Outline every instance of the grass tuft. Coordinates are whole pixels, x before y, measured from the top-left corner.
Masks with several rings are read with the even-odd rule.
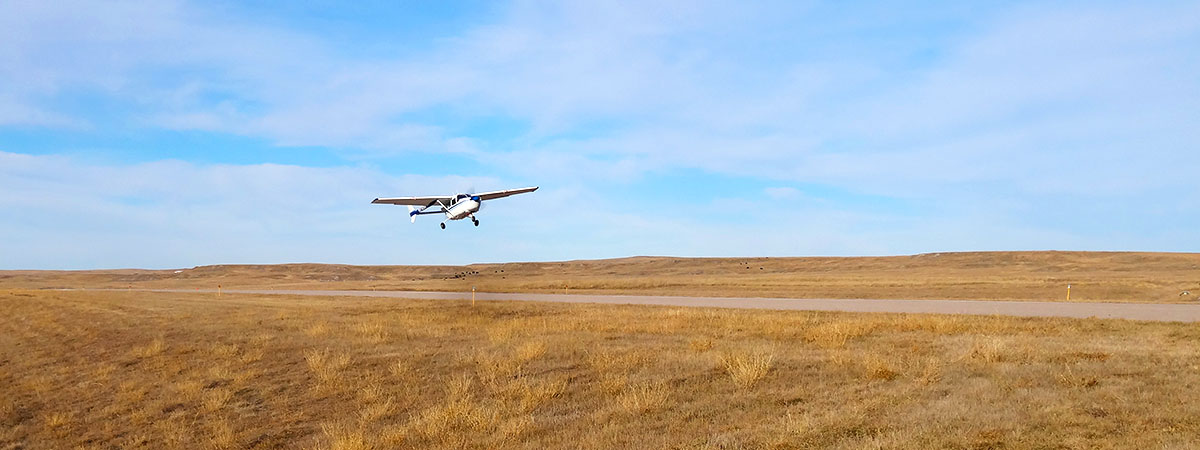
[[[321,425],[321,431],[327,443],[329,450],[369,450],[377,448],[368,439],[364,429],[361,427],[354,426],[343,422],[328,422]]]
[[[667,405],[670,394],[669,387],[663,382],[645,382],[630,386],[617,397],[617,403],[624,412],[631,414],[638,415],[661,409]]]
[[[358,412],[360,423],[367,424],[374,423],[393,412],[394,406],[392,399],[390,397],[380,401],[366,402]]]
[[[211,423],[209,427],[209,447],[219,449],[230,449],[235,448],[236,438],[236,434],[232,426],[228,420],[220,419]]]
[[[516,349],[516,359],[522,364],[524,364],[541,357],[546,354],[547,346],[544,342],[538,341],[532,341],[523,344]]]
[[[44,418],[44,426],[48,429],[57,434],[65,433],[70,430],[73,420],[73,414],[69,412],[56,412],[48,414]]]
[[[866,359],[864,367],[865,371],[865,377],[870,380],[878,380],[889,381],[893,380],[899,376],[899,372],[893,367],[891,363],[881,356],[876,355],[872,355]]]
[[[541,406],[551,399],[558,397],[564,392],[569,381],[565,378],[538,381],[526,380],[519,381],[519,407],[521,411],[532,411]]]
[[[387,338],[387,333],[384,324],[377,322],[363,322],[352,327],[353,331],[357,334],[362,342],[372,345],[376,345],[384,342]]]
[[[333,354],[328,350],[320,350],[311,349],[304,352],[306,362],[308,366],[321,383],[330,383],[338,381],[342,376],[342,372],[350,363],[350,357],[346,354]]]
[[[403,381],[410,379],[416,375],[416,370],[411,362],[401,359],[388,366],[389,373],[396,378]]]
[[[752,351],[741,351],[727,354],[721,357],[719,361],[720,365],[728,375],[733,383],[740,388],[747,389],[752,387],[766,377],[770,373],[775,356],[773,351],[762,349]]]
[[[534,421],[532,417],[525,415],[507,421],[501,425],[498,434],[501,440],[505,442],[514,442],[518,441],[523,437],[531,432],[534,428]]]
[[[932,385],[937,383],[943,379],[943,371],[942,367],[936,359],[931,358],[925,362],[919,374],[916,379],[917,382],[924,385]]]
[[[838,320],[816,325],[805,332],[805,339],[825,348],[843,348],[848,341],[870,334],[878,326],[877,322],[860,320]]]
[[[211,353],[213,357],[220,359],[232,359],[239,351],[239,346],[236,344],[217,344],[212,347]]]
[[[218,411],[225,407],[233,397],[233,393],[231,390],[223,388],[216,388],[205,393],[202,404],[204,411],[211,413]]]
[[[325,336],[329,333],[330,329],[327,323],[321,322],[320,323],[314,324],[306,328],[305,332],[308,336],[316,338]]]
[[[165,343],[162,338],[156,338],[149,343],[141,346],[134,347],[132,351],[131,350],[132,355],[141,358],[148,358],[156,356],[162,353],[165,349]]]
[[[1070,388],[1092,388],[1100,384],[1099,378],[1093,375],[1078,373],[1070,364],[1064,365],[1064,369],[1057,375],[1057,380],[1060,385]]]

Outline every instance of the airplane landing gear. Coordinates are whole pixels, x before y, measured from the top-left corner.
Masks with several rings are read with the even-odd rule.
[[[440,223],[440,227],[441,229],[445,229],[446,228],[446,224],[443,222],[444,223]]]
[[[479,225],[479,220],[474,218],[472,218],[474,225],[474,226],[478,227]]]

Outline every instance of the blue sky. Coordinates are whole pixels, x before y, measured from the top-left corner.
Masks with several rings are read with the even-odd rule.
[[[635,255],[720,256],[882,255],[975,250],[1107,250],[1200,251],[1200,7],[1194,2],[526,2],[56,2],[0,2],[0,268],[167,268],[220,263],[321,262],[363,264],[428,264],[605,258]],[[540,191],[488,204],[478,229],[459,221],[440,231],[435,217],[409,224],[404,209],[367,204],[374,197],[498,189],[539,184]]]

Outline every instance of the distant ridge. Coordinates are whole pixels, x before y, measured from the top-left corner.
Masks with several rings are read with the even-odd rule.
[[[348,289],[460,291],[472,289],[496,292],[582,292],[633,294],[818,298],[849,298],[1065,300],[1068,284],[1072,288],[1071,301],[1179,302],[1194,300],[1192,292],[1200,293],[1200,253],[1037,251],[1011,252],[943,252],[901,256],[861,257],[746,257],[692,258],[661,256],[636,256],[610,259],[549,262],[487,263],[464,265],[393,265],[371,266],[308,263],[204,265],[186,269],[149,270],[131,269],[74,271],[0,271],[0,288],[141,288],[150,289],[209,288]]]

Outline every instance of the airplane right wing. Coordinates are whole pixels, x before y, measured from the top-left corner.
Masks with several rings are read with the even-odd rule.
[[[481,200],[490,200],[525,193],[536,191],[539,187],[527,187],[523,188],[488,192],[476,194]]]

